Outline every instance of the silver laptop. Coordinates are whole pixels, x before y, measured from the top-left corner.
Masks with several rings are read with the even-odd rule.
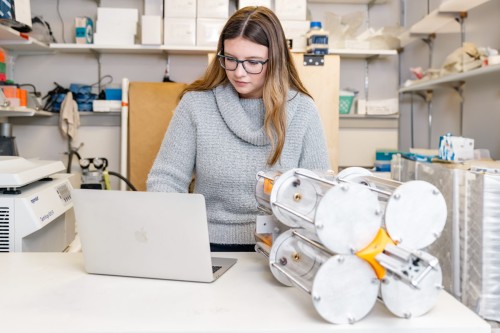
[[[107,190],[73,189],[72,196],[78,232],[82,245],[85,267],[87,273],[165,279],[204,282],[212,282],[237,262],[235,258],[211,258],[205,201],[201,194],[120,191]]]

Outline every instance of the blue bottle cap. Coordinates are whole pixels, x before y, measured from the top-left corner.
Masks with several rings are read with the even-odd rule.
[[[310,28],[321,28],[322,26],[321,22],[319,21],[311,21],[310,24]]]

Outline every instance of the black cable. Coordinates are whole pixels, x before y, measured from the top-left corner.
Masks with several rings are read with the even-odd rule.
[[[120,174],[116,172],[110,171],[108,171],[108,174],[111,175],[115,176],[119,178],[125,182],[129,187],[131,190],[136,191],[138,191],[137,190],[130,181]]]
[[[82,159],[80,155],[77,150],[71,149],[68,155],[68,159],[67,172],[68,174],[71,173],[71,168],[73,157],[73,155],[76,155],[79,162]]]
[[[36,88],[33,84],[25,83],[23,84],[18,84],[19,88],[20,87],[28,86],[33,88],[33,93],[38,96],[39,93]]]

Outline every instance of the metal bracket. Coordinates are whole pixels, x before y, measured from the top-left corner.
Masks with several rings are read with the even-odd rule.
[[[304,63],[303,61],[304,66],[324,66],[324,55],[308,54],[304,54]]]

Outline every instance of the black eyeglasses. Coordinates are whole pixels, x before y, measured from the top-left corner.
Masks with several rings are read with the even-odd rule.
[[[260,74],[263,70],[264,65],[270,60],[266,59],[265,61],[255,60],[240,60],[233,57],[227,56],[221,54],[217,54],[221,67],[229,71],[235,71],[240,63],[241,63],[245,71],[249,74]]]

